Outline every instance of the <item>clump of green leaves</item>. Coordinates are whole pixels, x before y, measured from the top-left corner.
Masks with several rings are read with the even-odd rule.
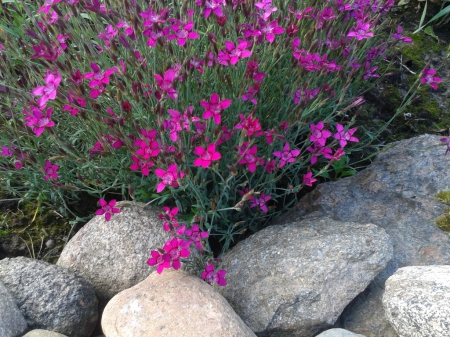
[[[441,230],[445,231],[450,234],[450,190],[439,191],[435,197],[436,200],[445,205],[449,207],[444,209],[443,214],[436,219],[436,224]]]

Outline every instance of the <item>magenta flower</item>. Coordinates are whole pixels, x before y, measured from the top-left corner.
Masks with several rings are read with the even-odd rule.
[[[255,197],[254,195],[250,196],[249,200],[251,203],[250,208],[257,207],[258,207],[265,213],[269,212],[267,207],[266,202],[272,198],[271,196],[267,196],[266,197],[265,192],[262,192],[259,197]]]
[[[303,176],[303,185],[310,186],[312,186],[312,183],[316,182],[318,180],[312,177],[312,172],[309,172]]]
[[[141,173],[145,176],[149,176],[149,169],[153,167],[155,164],[152,160],[143,158],[140,158],[136,156],[132,155],[131,158],[133,160],[133,164],[130,165],[130,169],[133,171],[140,169],[141,169]]]
[[[202,243],[201,240],[209,237],[209,233],[206,231],[200,231],[198,224],[194,224],[191,228],[184,231],[184,235],[188,237],[189,237],[189,243],[194,243],[196,246],[198,250],[202,251],[203,249]]]
[[[429,84],[435,91],[438,88],[437,83],[439,83],[442,81],[441,78],[433,76],[437,72],[433,69],[425,68],[423,71],[423,77],[420,79],[422,83],[426,83]]]
[[[118,30],[113,27],[112,25],[108,25],[106,28],[106,30],[98,35],[98,38],[103,39],[105,44],[106,49],[108,50],[110,46],[110,44],[113,38],[117,35],[118,31]]]
[[[179,46],[183,46],[186,44],[186,40],[189,39],[196,39],[200,37],[200,35],[196,32],[190,32],[195,24],[191,21],[190,21],[183,26],[182,24],[175,24],[171,26],[171,29],[176,33],[171,35],[170,35],[166,38],[169,40],[177,39],[177,42]]]
[[[57,179],[58,177],[57,171],[59,167],[57,164],[55,164],[53,165],[50,161],[46,161],[45,163],[45,167],[43,168],[44,174],[45,172],[44,180],[48,181],[50,179]]]
[[[216,152],[216,144],[212,143],[207,146],[206,149],[202,147],[196,147],[193,152],[197,155],[201,157],[194,160],[194,166],[201,166],[204,168],[206,168],[210,166],[212,161],[216,161],[220,159],[222,155],[218,152]]]
[[[100,91],[102,89],[105,84],[109,84],[109,78],[112,74],[117,72],[118,74],[118,69],[115,67],[106,70],[102,73],[99,66],[95,63],[91,62],[90,65],[93,71],[94,72],[85,73],[84,78],[92,78],[91,82],[89,83],[89,87],[92,88],[99,87]]]
[[[190,252],[187,248],[189,245],[189,243],[181,239],[177,238],[173,238],[167,242],[166,243],[163,248],[167,253],[169,256],[172,263],[172,267],[176,270],[178,270],[181,266],[180,258],[186,258],[190,256]]]
[[[40,136],[46,127],[53,127],[55,123],[51,120],[52,114],[52,108],[47,108],[45,115],[36,107],[32,107],[31,110],[32,110],[30,115],[27,110],[23,111],[25,115],[26,125],[31,127],[36,136]]]
[[[332,153],[332,149],[327,147],[324,147],[316,142],[312,144],[315,147],[307,147],[307,151],[312,152],[312,157],[311,155],[310,163],[313,165],[317,162],[318,158],[321,155],[325,155],[323,156],[329,155]]]
[[[339,140],[340,145],[342,148],[345,147],[348,141],[355,142],[359,142],[359,140],[355,137],[352,135],[356,132],[357,128],[356,127],[348,130],[349,131],[345,131],[344,127],[340,124],[336,124],[337,133],[332,136],[336,139]]]
[[[255,145],[250,148],[249,146],[249,142],[244,142],[241,147],[237,146],[238,151],[238,156],[242,158],[238,161],[238,164],[242,165],[246,164],[248,169],[251,173],[255,172],[256,168],[256,166],[263,162],[263,159],[255,156],[257,152],[257,145]]]
[[[170,164],[168,167],[167,171],[162,170],[164,169],[158,168],[155,170],[155,174],[160,178],[163,180],[157,185],[157,190],[156,188],[157,193],[159,193],[164,190],[165,186],[171,186],[176,188],[179,187],[178,180],[179,177],[180,179],[184,177],[184,172],[178,172],[178,168],[176,164]]]
[[[2,149],[2,151],[0,155],[6,157],[12,157],[13,155],[13,154],[10,149],[6,146],[3,146]]]
[[[244,101],[250,100],[252,103],[256,105],[258,102],[255,96],[258,92],[260,88],[260,87],[259,83],[255,83],[255,84],[249,87],[246,94],[242,95],[241,98]]]
[[[261,126],[258,118],[253,119],[253,115],[248,115],[246,118],[243,114],[239,114],[239,117],[241,121],[233,128],[237,129],[241,129],[245,130],[247,135],[251,136],[255,133],[261,130]]]
[[[232,101],[228,99],[225,99],[221,101],[219,96],[217,93],[213,93],[210,98],[209,102],[205,101],[201,101],[200,103],[206,110],[204,111],[203,118],[206,119],[213,117],[215,124],[220,124],[221,120],[221,116],[220,114],[222,110],[227,108],[231,105]]]
[[[165,231],[169,231],[171,226],[178,227],[179,225],[175,215],[177,215],[179,210],[177,206],[172,209],[164,205],[163,209],[163,213],[159,214],[158,216],[161,220],[165,220],[164,225],[163,223],[163,228]]]
[[[272,0],[263,0],[259,2],[257,2],[255,3],[255,7],[259,9],[258,13],[259,19],[260,17],[263,21],[267,21],[271,15],[271,13],[277,10],[277,7],[271,7],[272,3]]]
[[[47,75],[45,76],[46,86],[39,86],[33,89],[31,93],[36,96],[42,96],[38,99],[37,103],[41,108],[45,106],[48,100],[54,100],[56,97],[58,87],[62,79],[61,73],[60,75],[57,69],[55,74],[47,70]]]
[[[321,121],[319,121],[317,125],[311,124],[310,125],[310,126],[312,133],[309,140],[321,146],[321,147],[325,146],[326,140],[331,136],[331,132],[327,130],[323,130],[325,124]]]
[[[238,42],[237,46],[231,41],[225,42],[226,49],[219,51],[219,55],[218,57],[219,63],[223,65],[228,66],[228,60],[231,65],[235,65],[239,60],[241,58],[249,58],[253,53],[249,50],[245,49],[248,45],[247,41],[243,40],[243,41]]]
[[[142,158],[147,159],[151,157],[156,157],[159,153],[161,149],[161,147],[157,140],[148,141],[150,142],[148,143],[144,141],[140,140],[139,139],[140,149],[136,151],[136,154],[142,156]],[[134,143],[137,144],[137,142]]]
[[[222,6],[226,6],[225,0],[207,0],[205,3],[205,8],[203,14],[206,19],[210,16],[211,12],[215,14],[218,17],[223,17]],[[194,3],[198,6],[202,6],[202,0],[199,0]]]
[[[105,215],[105,219],[106,221],[110,221],[112,214],[115,214],[120,213],[120,209],[114,207],[116,204],[116,200],[114,199],[108,202],[107,203],[104,199],[100,199],[99,202],[101,208],[96,211],[95,214],[98,215]]]
[[[342,156],[345,155],[345,152],[343,148],[338,148],[333,155],[329,154],[331,153],[331,151],[330,149],[330,153],[325,153],[323,154],[325,158],[330,159],[330,162],[339,161]]]
[[[278,26],[277,20],[274,20],[270,22],[266,24],[267,23],[262,23],[262,26],[260,31],[256,31],[253,36],[258,36],[263,35],[269,43],[273,42],[275,38],[275,35],[278,35],[284,33],[284,28],[280,26]]]
[[[37,12],[40,13],[48,14],[51,9],[52,5],[60,2],[62,0],[45,0],[44,5],[43,5],[39,8]]]
[[[395,38],[407,44],[411,44],[412,43],[412,39],[411,38],[406,36],[402,36],[402,27],[400,26],[398,26],[397,31],[398,32],[391,35]]]
[[[217,283],[220,286],[226,286],[227,283],[225,278],[226,274],[226,270],[219,270],[215,273],[215,268],[213,264],[209,264],[205,266],[205,270],[202,272],[201,277],[205,281],[210,284],[213,282]]]
[[[373,32],[370,31],[371,27],[369,23],[365,23],[361,21],[358,21],[357,24],[356,28],[351,29],[347,35],[347,37],[355,37],[359,41],[365,38],[373,37],[374,36]]]
[[[163,78],[162,76],[158,74],[154,74],[155,80],[156,78],[157,85],[162,92],[163,93],[167,93],[170,98],[175,101],[176,101],[178,97],[178,93],[177,92],[172,86],[173,82],[176,77],[176,73],[173,69],[168,69],[165,73]],[[161,99],[162,97],[160,92],[159,91],[155,93],[155,95],[157,99]]]
[[[157,264],[157,273],[160,275],[165,268],[170,268],[170,264],[171,258],[169,254],[165,253],[166,254],[161,254],[161,253],[155,250],[150,252],[152,257],[146,262],[151,266],[156,266]]]
[[[446,137],[442,138],[441,137],[440,141],[447,145],[447,149],[446,150],[445,155],[450,152],[450,138]]]
[[[279,151],[277,151],[273,152],[273,155],[280,158],[279,164],[279,168],[281,168],[287,163],[291,163],[295,162],[295,158],[299,155],[301,151],[297,149],[290,150],[290,146],[288,142],[286,142],[283,149],[283,152]]]

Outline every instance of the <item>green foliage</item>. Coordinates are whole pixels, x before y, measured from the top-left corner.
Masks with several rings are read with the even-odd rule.
[[[450,208],[446,208],[445,210],[444,208],[443,214],[436,219],[436,225],[441,229],[446,232],[450,234]],[[435,197],[438,201],[447,206],[450,206],[450,190],[446,190],[444,191],[440,191]]]

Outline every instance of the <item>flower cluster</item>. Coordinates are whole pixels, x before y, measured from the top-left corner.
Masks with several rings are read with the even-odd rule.
[[[180,268],[182,260],[191,256],[189,249],[195,246],[204,257],[201,278],[225,286],[225,271],[217,270],[209,242],[210,236],[217,236],[222,254],[236,238],[267,223],[280,212],[282,202],[292,203],[297,192],[306,186],[312,186],[333,163],[346,157],[361,138],[353,124],[366,82],[379,77],[378,65],[393,44],[412,42],[399,27],[390,41],[378,37],[378,23],[393,4],[393,0],[359,0],[349,3],[339,0],[297,3],[289,7],[281,0],[242,1],[238,0],[187,0],[180,6],[162,1],[129,0],[109,1],[46,0],[44,4],[33,7],[36,24],[10,22],[8,26],[20,30],[21,39],[0,37],[0,102],[8,113],[0,113],[1,162],[7,176],[18,185],[29,177],[40,176],[45,182],[44,191],[29,178],[30,193],[45,193],[49,198],[79,191],[102,195],[106,191],[137,200],[163,204],[163,227],[172,237],[161,249],[152,251],[148,263],[160,273],[166,268]],[[100,200],[96,215],[104,215],[107,221],[120,210],[114,201]],[[426,68],[421,81],[435,89],[440,81],[434,70]],[[6,3],[2,8],[14,10],[13,5]],[[177,217],[191,220],[180,223]]]

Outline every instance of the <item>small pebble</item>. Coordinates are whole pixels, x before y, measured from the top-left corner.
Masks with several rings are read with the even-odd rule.
[[[46,248],[51,249],[55,246],[55,241],[52,239],[50,239],[46,241],[45,244]]]

